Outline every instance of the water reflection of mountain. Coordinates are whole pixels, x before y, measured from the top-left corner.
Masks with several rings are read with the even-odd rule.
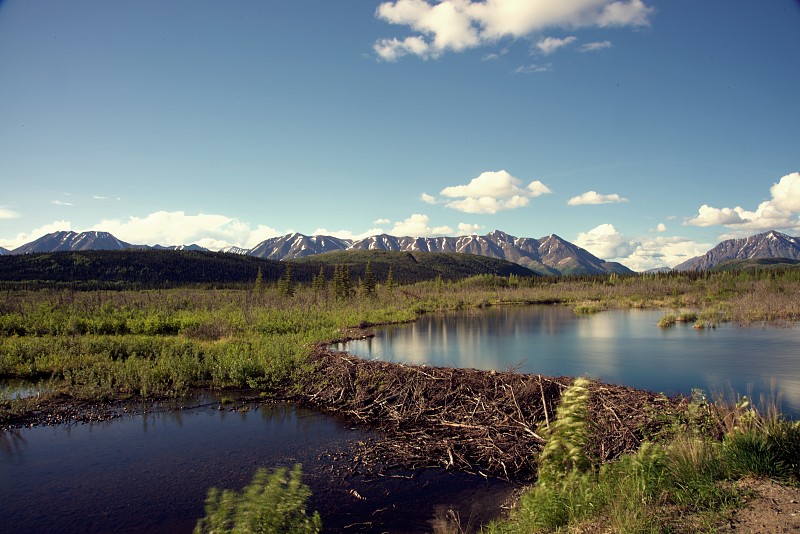
[[[797,344],[800,339],[800,330],[780,328],[739,328],[733,325],[723,325],[715,329],[698,330],[685,323],[669,329],[659,328],[657,323],[663,312],[658,310],[624,310],[604,312],[589,316],[577,316],[570,309],[560,306],[519,306],[464,311],[452,314],[424,316],[412,324],[378,329],[374,338],[350,342],[338,347],[359,356],[415,364],[501,370],[514,369],[520,372],[550,375],[588,376],[606,381],[667,393],[689,393],[695,388],[732,398],[743,395],[774,397],[776,389],[782,395],[784,411],[800,415],[800,367],[797,363]]]

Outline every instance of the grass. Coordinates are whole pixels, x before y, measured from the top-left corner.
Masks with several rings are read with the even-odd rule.
[[[577,380],[564,394],[564,400],[557,410],[555,427],[539,458],[539,477],[537,483],[521,497],[508,519],[490,524],[487,529],[489,533],[575,531],[591,528],[616,532],[665,532],[686,530],[690,524],[693,531],[714,531],[743,500],[732,481],[751,476],[769,477],[784,483],[797,484],[800,480],[800,423],[784,419],[772,408],[764,416],[752,408],[746,398],[735,406],[704,403],[704,399],[695,400],[694,411],[695,424],[687,428],[680,422],[675,422],[680,429],[666,442],[644,441],[637,452],[624,455],[616,461],[599,466],[589,462],[586,453],[590,430],[583,414],[586,408],[585,384]],[[725,429],[722,439],[712,439],[704,426],[710,422],[707,416],[713,417],[713,423]]]
[[[214,290],[191,289],[77,292],[69,290],[5,291],[0,303],[0,378],[46,379],[52,384],[52,393],[96,400],[131,397],[177,396],[196,386],[252,388],[267,395],[290,393],[310,372],[307,356],[315,344],[339,338],[347,327],[410,321],[422,313],[507,304],[555,303],[570,306],[578,313],[594,313],[597,309],[654,307],[698,310],[692,315],[665,314],[673,324],[679,320],[713,326],[720,322],[793,321],[800,319],[800,280],[772,275],[721,273],[701,275],[645,275],[626,277],[520,278],[483,275],[458,281],[423,282],[387,290],[379,284],[377,294],[337,300],[330,287],[319,290],[300,285],[291,297],[280,294],[276,287]],[[508,522],[490,525],[489,532],[549,530],[598,521],[617,532],[658,531],[690,514],[708,514],[712,525],[718,512],[736,504],[738,497],[726,482],[750,473],[796,481],[799,475],[800,427],[772,413],[763,415],[742,404],[727,410],[695,402],[696,416],[671,442],[645,442],[638,452],[602,466],[586,455],[579,395],[568,412],[559,413],[553,429],[539,465],[544,479],[523,497]],[[31,402],[7,399],[0,401],[0,419],[24,405],[29,409]],[[724,429],[722,440],[711,440],[713,425]],[[232,496],[217,500],[219,510],[228,510]]]

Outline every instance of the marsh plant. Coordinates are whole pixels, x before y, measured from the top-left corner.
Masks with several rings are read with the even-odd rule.
[[[284,467],[270,471],[263,469],[257,470],[251,482],[242,491],[209,489],[205,505],[206,515],[198,521],[194,530],[194,534],[238,533],[242,534],[263,533],[311,534],[321,532],[322,525],[318,512],[308,513],[306,507],[311,492],[308,486],[302,483],[301,465],[297,464],[290,470]]]
[[[800,479],[800,422],[784,419],[773,405],[762,415],[744,397],[736,404],[712,403],[696,391],[686,420],[675,421],[676,432],[665,442],[644,441],[636,452],[623,455],[616,461],[596,466],[586,454],[588,421],[585,416],[587,397],[584,383],[577,380],[565,392],[554,423],[539,459],[539,477],[537,483],[520,498],[517,507],[506,521],[493,523],[488,528],[488,532],[531,532],[567,529],[571,531],[607,529],[616,532],[714,531],[741,500],[735,481],[748,476],[769,477],[785,483],[796,484]],[[723,430],[722,439],[714,439],[712,427]]]

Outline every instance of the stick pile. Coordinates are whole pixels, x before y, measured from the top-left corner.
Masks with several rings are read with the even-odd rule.
[[[307,385],[303,399],[319,408],[382,431],[385,436],[359,454],[362,461],[387,468],[416,468],[431,467],[448,468],[518,481],[534,480],[536,473],[536,460],[546,439],[541,435],[553,419],[563,390],[573,381],[566,377],[553,378],[519,373],[406,365],[379,361],[366,361],[345,353],[330,351],[320,345],[314,355],[317,371]],[[654,394],[616,386],[593,383],[590,404],[593,437],[592,444],[595,457],[605,461],[638,447],[644,432],[653,432],[659,424],[649,406],[674,406],[676,402]]]

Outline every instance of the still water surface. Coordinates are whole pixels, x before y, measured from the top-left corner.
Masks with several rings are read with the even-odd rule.
[[[451,314],[424,316],[412,324],[378,328],[374,338],[340,344],[339,348],[361,357],[417,364],[500,370],[515,369],[519,372],[558,376],[588,376],[608,382],[667,393],[691,393],[693,388],[699,388],[711,395],[722,394],[729,398],[747,394],[756,400],[775,391],[781,393],[783,412],[796,417],[800,414],[800,327],[757,326],[744,328],[726,323],[714,329],[699,330],[683,324],[670,328],[659,328],[656,323],[665,312],[649,310],[608,311],[588,316],[577,316],[569,308],[558,306],[491,307],[484,311],[468,311]]]
[[[369,433],[352,429],[333,418],[289,404],[256,406],[245,412],[218,410],[215,398],[194,399],[195,407],[185,410],[171,410],[121,418],[101,423],[28,428],[0,433],[0,531],[23,533],[117,532],[166,533],[190,532],[201,515],[208,487],[240,488],[247,484],[258,467],[290,466],[298,462],[303,463],[304,480],[314,492],[308,507],[321,513],[325,532],[426,531],[437,506],[456,507],[466,518],[476,509],[480,514],[487,496],[505,497],[512,488],[508,483],[435,470],[415,474],[414,478],[374,478],[341,476],[350,472],[351,447],[358,441],[371,438]]]

